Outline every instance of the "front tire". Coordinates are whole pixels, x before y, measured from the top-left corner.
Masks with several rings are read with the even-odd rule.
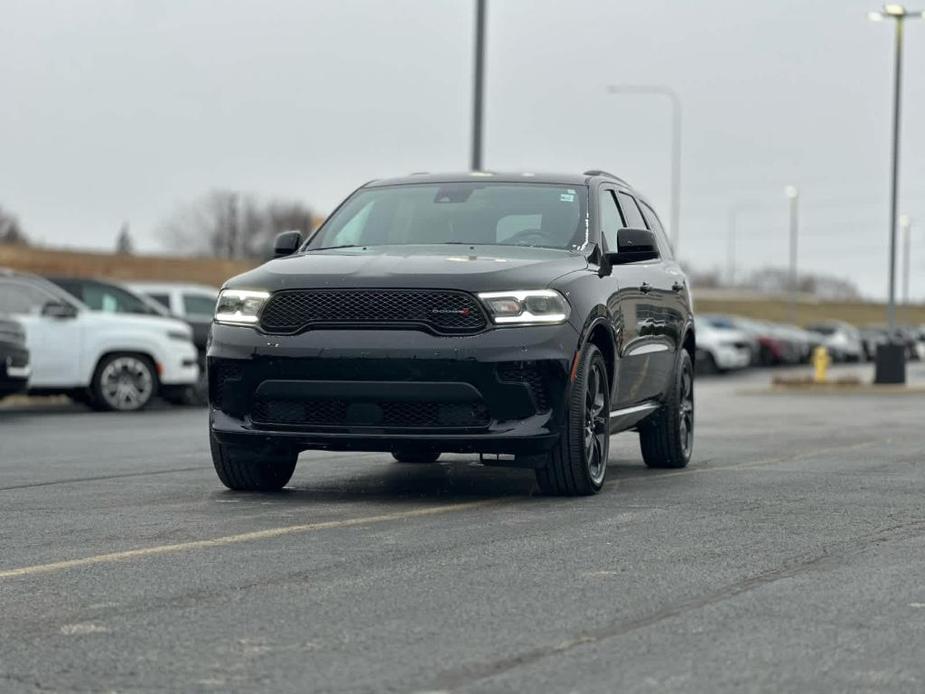
[[[690,460],[693,444],[694,420],[694,372],[689,353],[682,350],[672,385],[661,408],[647,419],[640,427],[640,442],[644,463],[651,468],[685,468]]]
[[[291,480],[296,464],[298,455],[295,451],[262,447],[227,444],[220,443],[214,436],[210,434],[210,446],[213,463],[218,477],[227,488],[238,491],[279,491]]]
[[[605,362],[601,353],[595,345],[589,343],[583,350],[576,378],[572,388],[568,405],[567,422],[558,444],[549,453],[544,465],[535,470],[537,482],[542,492],[549,495],[568,496],[591,495],[600,491],[606,476],[609,448],[610,389]]]
[[[146,407],[157,393],[158,383],[153,363],[147,357],[136,354],[111,354],[102,359],[95,370],[91,384],[91,406],[97,410],[128,412],[141,410]]]

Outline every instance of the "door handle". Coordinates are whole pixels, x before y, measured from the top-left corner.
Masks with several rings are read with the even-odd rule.
[[[672,286],[672,290],[676,292],[681,292],[684,288],[685,284],[681,281],[675,281]]]
[[[649,293],[651,291],[652,287],[649,283],[644,281],[641,285],[640,288],[641,292],[645,294]]]

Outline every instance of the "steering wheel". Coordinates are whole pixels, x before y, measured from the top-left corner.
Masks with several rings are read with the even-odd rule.
[[[537,242],[542,243],[548,243],[548,237],[542,230],[534,228],[520,231],[507,239],[506,243],[517,245],[528,246],[537,245]]]

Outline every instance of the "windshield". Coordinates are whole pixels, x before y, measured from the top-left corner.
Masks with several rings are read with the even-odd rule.
[[[453,243],[533,246],[564,249],[578,248],[585,242],[585,218],[588,194],[585,185],[530,184],[472,181],[437,184],[411,184],[364,189],[357,192],[332,216],[306,246],[305,251],[330,247]]]

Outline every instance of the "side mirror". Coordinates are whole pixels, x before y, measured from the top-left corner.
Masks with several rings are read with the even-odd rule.
[[[303,240],[301,232],[296,230],[282,232],[275,237],[273,252],[273,257],[276,258],[284,257],[293,254],[301,245]]]
[[[77,316],[77,309],[70,304],[64,302],[54,301],[49,301],[42,306],[41,311],[41,315],[47,317],[61,319],[70,319]]]
[[[617,233],[617,252],[607,252],[607,259],[614,265],[619,265],[643,261],[654,260],[660,257],[656,238],[653,232],[647,229],[633,228],[622,228]]]

